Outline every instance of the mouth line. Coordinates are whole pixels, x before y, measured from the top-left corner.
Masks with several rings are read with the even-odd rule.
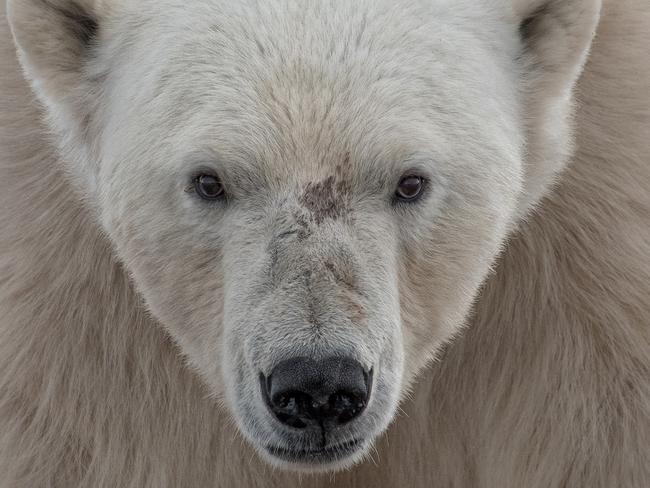
[[[361,444],[361,441],[356,439],[322,449],[306,449],[296,450],[288,449],[277,446],[265,446],[265,449],[272,455],[285,461],[294,462],[305,462],[320,463],[336,461],[346,457],[353,453]]]

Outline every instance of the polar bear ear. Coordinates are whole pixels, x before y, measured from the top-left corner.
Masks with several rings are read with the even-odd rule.
[[[18,48],[19,56],[27,77],[37,94],[56,115],[65,112],[70,116],[79,118],[84,116],[78,111],[89,110],[85,107],[90,97],[92,78],[89,67],[97,49],[102,24],[109,14],[107,3],[116,4],[103,0],[7,0],[7,16]]]
[[[511,0],[523,44],[525,115],[528,131],[525,191],[522,212],[539,201],[552,184],[556,176],[566,165],[572,153],[572,121],[574,89],[581,74],[594,37],[600,14],[601,0]]]

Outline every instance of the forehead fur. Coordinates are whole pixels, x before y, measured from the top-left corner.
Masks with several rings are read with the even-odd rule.
[[[519,43],[499,25],[503,17],[477,1],[472,8],[463,8],[462,2],[434,1],[401,2],[378,0],[247,2],[196,1],[190,10],[180,1],[168,0],[162,9],[157,1],[148,8],[140,6],[120,28],[128,30],[127,42],[113,49],[124,54],[113,61],[114,94],[119,94],[114,122],[116,131],[125,130],[124,119],[132,121],[129,133],[138,143],[167,140],[179,160],[188,151],[207,146],[216,150],[224,160],[246,163],[272,161],[273,178],[295,178],[297,168],[313,175],[311,182],[327,179],[348,153],[350,165],[382,160],[381,170],[391,173],[386,162],[401,164],[415,152],[426,151],[433,160],[476,158],[477,152],[487,161],[517,154],[519,148],[517,100],[512,94],[517,75],[514,65]],[[150,10],[154,13],[145,19],[142,13]],[[258,175],[270,169],[255,168]],[[480,22],[467,19],[479,16]]]

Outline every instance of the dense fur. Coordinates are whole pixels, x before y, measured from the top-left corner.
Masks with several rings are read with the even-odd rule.
[[[368,347],[354,353],[372,362],[379,352],[396,360],[386,370],[385,391],[404,397],[415,376],[436,353],[439,360],[421,373],[393,424],[364,463],[332,475],[297,475],[272,468],[258,458],[241,431],[254,443],[259,434],[231,415],[240,390],[248,388],[240,362],[209,363],[225,342],[229,360],[252,329],[235,320],[224,332],[210,326],[222,313],[221,294],[224,287],[243,304],[258,271],[244,267],[254,254],[247,248],[246,218],[232,232],[243,258],[225,251],[218,261],[226,276],[236,271],[240,288],[227,284],[217,272],[201,281],[174,268],[202,237],[182,240],[192,226],[165,236],[165,202],[128,201],[143,175],[98,164],[136,154],[145,168],[163,149],[133,146],[151,116],[169,115],[156,130],[188,124],[178,137],[191,140],[200,129],[170,102],[120,118],[138,104],[138,92],[121,86],[122,107],[105,106],[127,62],[108,71],[101,49],[102,32],[122,32],[113,49],[135,49],[147,26],[101,24],[113,14],[104,2],[10,1],[12,25],[31,92],[21,73],[4,12],[0,23],[0,473],[1,487],[80,486],[335,486],[642,487],[650,485],[650,267],[650,143],[650,72],[646,66],[650,9],[642,0],[606,1],[586,71],[582,72],[598,13],[598,2],[514,1],[511,20],[499,1],[458,2],[459,18],[477,25],[447,26],[449,38],[471,31],[461,66],[440,75],[439,85],[460,97],[445,106],[450,114],[466,105],[462,114],[433,115],[449,145],[439,156],[484,157],[485,169],[456,161],[440,179],[450,194],[486,198],[482,185],[498,195],[478,207],[467,197],[464,215],[457,208],[439,227],[466,241],[426,240],[437,253],[407,246],[406,266],[391,268],[377,254],[395,246],[396,230],[417,242],[423,237],[391,224],[382,213],[358,222],[369,245],[360,247],[352,236],[336,232],[337,243],[370,269],[362,302],[352,301],[348,318],[374,312],[366,333],[328,326],[332,339],[319,345],[327,349],[355,339]],[[320,238],[316,253],[331,248],[323,224],[354,210],[334,197],[352,190],[333,183],[316,163],[310,170],[295,202],[315,219],[309,230]],[[482,288],[464,333],[440,349],[459,328],[503,238],[516,226],[506,248]],[[270,332],[256,358],[270,364],[285,345]],[[576,92],[576,151],[572,158],[571,116],[574,82],[582,73]],[[310,264],[309,256],[295,257],[276,268],[279,275]],[[520,24],[525,50],[518,56],[506,27]],[[418,223],[444,215],[443,197],[423,216],[407,215]],[[317,288],[329,315],[339,310],[328,288]],[[197,273],[216,260],[204,245],[202,259],[191,263]],[[403,301],[395,304],[396,289],[372,282],[373,276],[395,281]],[[142,43],[132,66],[153,62]],[[384,87],[388,95],[417,86],[407,81]],[[169,82],[186,80],[181,56]],[[351,273],[342,260],[333,262],[333,277]],[[200,112],[195,93],[183,91],[184,103]],[[485,109],[477,106],[481,89],[492,90]],[[485,37],[500,49],[474,52]],[[387,424],[394,398],[377,415]],[[243,317],[245,313],[226,303],[227,317]],[[502,64],[480,70],[482,55]],[[382,337],[395,327],[400,330],[387,347]],[[381,24],[368,24],[368,36],[380,36]],[[278,102],[277,116],[297,117]],[[453,187],[454,171],[464,176],[463,187]],[[362,107],[363,91],[345,109]],[[276,85],[270,92],[282,102],[286,95]],[[415,118],[419,100],[403,109]],[[289,303],[300,287],[274,303]],[[291,135],[297,140],[314,136],[306,130]],[[385,2],[356,3],[362,11]],[[112,142],[110,158],[99,135]],[[146,70],[134,85],[149,83]],[[164,242],[178,246],[172,258]],[[558,185],[541,201],[558,175]],[[295,177],[287,168],[278,179]],[[475,73],[477,80],[453,79]],[[454,2],[439,2],[442,13]],[[195,328],[178,324],[184,316]],[[461,99],[455,82],[466,88]],[[463,133],[478,139],[458,141]],[[410,143],[422,134],[407,133]],[[351,27],[355,20],[340,14]]]

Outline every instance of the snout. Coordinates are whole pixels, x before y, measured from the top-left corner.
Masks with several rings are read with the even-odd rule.
[[[309,442],[310,447],[293,450],[271,446],[266,447],[275,456],[290,461],[331,461],[348,454],[357,448],[360,440],[352,438],[340,431],[349,431],[355,420],[361,417],[370,400],[373,382],[373,370],[367,370],[358,362],[352,358],[332,357],[322,360],[316,360],[304,357],[299,357],[283,361],[276,365],[268,376],[260,374],[261,391],[270,415],[285,429],[306,439],[320,439],[317,444]]]

